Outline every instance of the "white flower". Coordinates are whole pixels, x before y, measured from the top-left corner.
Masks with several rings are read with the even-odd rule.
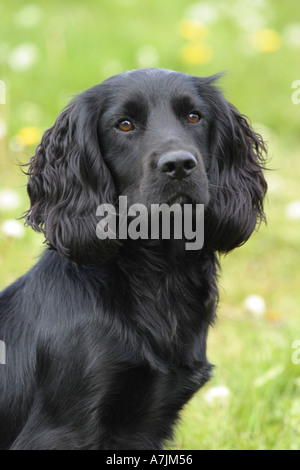
[[[20,198],[18,194],[10,190],[4,190],[0,191],[0,210],[4,211],[5,210],[11,210],[16,209],[19,207],[20,203]]]
[[[257,295],[249,295],[244,301],[244,307],[248,313],[250,313],[253,315],[260,317],[260,316],[264,316],[266,312],[266,307],[264,299],[261,296]]]
[[[286,217],[289,219],[299,219],[300,217],[300,200],[297,200],[292,202],[286,206]]]
[[[286,187],[286,183],[284,179],[278,175],[274,174],[272,174],[268,176],[268,182],[267,180],[268,186],[268,193],[273,193],[280,192],[280,190],[282,195],[282,193]]]
[[[33,27],[34,26],[39,23],[42,17],[42,12],[41,8],[37,5],[31,4],[29,4],[24,6],[18,10],[15,16],[16,23],[21,26],[27,28]]]
[[[15,71],[21,71],[29,69],[37,60],[39,53],[38,47],[32,43],[24,43],[12,50],[8,58],[8,62],[11,68]]]
[[[185,13],[185,17],[195,20],[202,24],[207,25],[215,23],[219,15],[218,11],[215,7],[208,3],[198,2],[191,5],[186,9]]]
[[[0,116],[0,140],[4,137],[6,136],[7,132],[7,127],[5,122]]]
[[[288,46],[295,47],[300,47],[300,23],[291,23],[286,26],[286,27],[283,32],[283,35],[285,42]]]
[[[272,11],[269,5],[265,4],[264,2],[251,0],[243,0],[238,3],[232,11],[227,8],[227,14],[229,17],[233,17],[241,27],[250,32],[260,29],[267,26],[270,21],[270,18],[272,18]]]
[[[149,45],[145,45],[140,48],[137,52],[136,58],[138,66],[141,68],[148,67],[158,67],[159,63],[159,54],[157,49],[153,46]]]
[[[224,404],[227,403],[230,395],[230,391],[226,386],[222,385],[220,386],[210,387],[204,395],[204,398],[207,403],[211,404],[220,403],[220,402]]]
[[[8,220],[7,220],[2,224],[1,229],[4,234],[8,237],[15,238],[21,238],[24,236],[25,230],[24,232],[24,227],[21,223],[16,220],[12,219]]]

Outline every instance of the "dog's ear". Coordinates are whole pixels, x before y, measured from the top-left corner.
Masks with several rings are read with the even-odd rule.
[[[44,233],[49,246],[54,249],[60,254],[80,264],[97,264],[105,262],[117,248],[113,240],[99,240],[96,234],[97,219],[96,214],[97,207],[103,203],[112,203],[116,200],[115,189],[111,175],[101,156],[100,143],[98,133],[98,124],[102,105],[101,92],[101,84],[77,96],[62,112],[57,119],[53,127],[46,131],[29,164],[28,177],[28,190],[31,206],[25,215],[27,224],[37,231]]]
[[[208,171],[210,190],[210,202],[206,212],[205,227],[205,241],[213,250],[225,253],[243,244],[251,235],[258,223],[265,219],[263,207],[263,202],[267,187],[263,172],[265,164],[266,146],[261,136],[254,131],[245,116],[241,115],[237,109],[226,100],[215,86],[210,84],[210,92],[208,97],[212,114],[210,134],[210,167]]]

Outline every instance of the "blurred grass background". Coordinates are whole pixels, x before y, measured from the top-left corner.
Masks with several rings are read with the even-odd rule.
[[[176,432],[175,447],[181,449],[300,449],[300,362],[300,355],[293,347],[293,342],[300,339],[299,305],[300,298],[299,248],[300,210],[300,105],[292,85],[300,76],[300,3],[295,0],[276,1],[266,0],[237,0],[197,2],[190,0],[130,0],[42,1],[34,3],[13,0],[0,3],[1,28],[0,33],[0,290],[32,266],[43,247],[43,238],[22,226],[22,222],[16,220],[27,207],[26,179],[17,164],[27,162],[45,129],[51,126],[61,109],[73,95],[116,73],[143,67],[163,67],[201,76],[228,71],[221,84],[228,98],[243,113],[251,117],[252,125],[268,140],[271,171],[267,175],[269,191],[266,207],[268,222],[246,245],[222,259],[219,318],[209,337],[208,354],[210,361],[216,365],[213,380],[202,389],[186,407]]]

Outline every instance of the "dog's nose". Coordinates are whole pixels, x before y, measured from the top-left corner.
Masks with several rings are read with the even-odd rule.
[[[187,151],[172,151],[164,154],[159,160],[157,164],[158,170],[172,178],[177,179],[182,179],[187,177],[193,172],[197,165],[197,161],[195,157],[191,153]]]

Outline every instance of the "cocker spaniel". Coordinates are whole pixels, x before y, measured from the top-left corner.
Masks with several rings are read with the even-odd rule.
[[[207,332],[216,316],[218,256],[244,244],[264,216],[263,201],[267,186],[263,174],[266,148],[261,136],[254,132],[246,118],[224,98],[215,83],[218,76],[200,78],[162,69],[141,69],[114,76],[78,95],[60,114],[53,127],[46,131],[28,167],[28,192],[31,204],[26,214],[26,223],[46,236],[47,248],[35,266],[0,294],[0,338],[6,346],[6,364],[0,365],[0,447],[4,449],[161,449],[170,438],[181,408],[210,377],[212,367],[206,356]],[[169,240],[160,236],[160,232],[154,237],[99,237],[97,208],[102,204],[118,209],[120,196],[126,196],[128,205],[142,204],[148,209],[154,204],[178,204],[184,213],[184,206],[204,205],[204,244],[199,250],[186,250],[184,234],[179,240],[171,230]]]

